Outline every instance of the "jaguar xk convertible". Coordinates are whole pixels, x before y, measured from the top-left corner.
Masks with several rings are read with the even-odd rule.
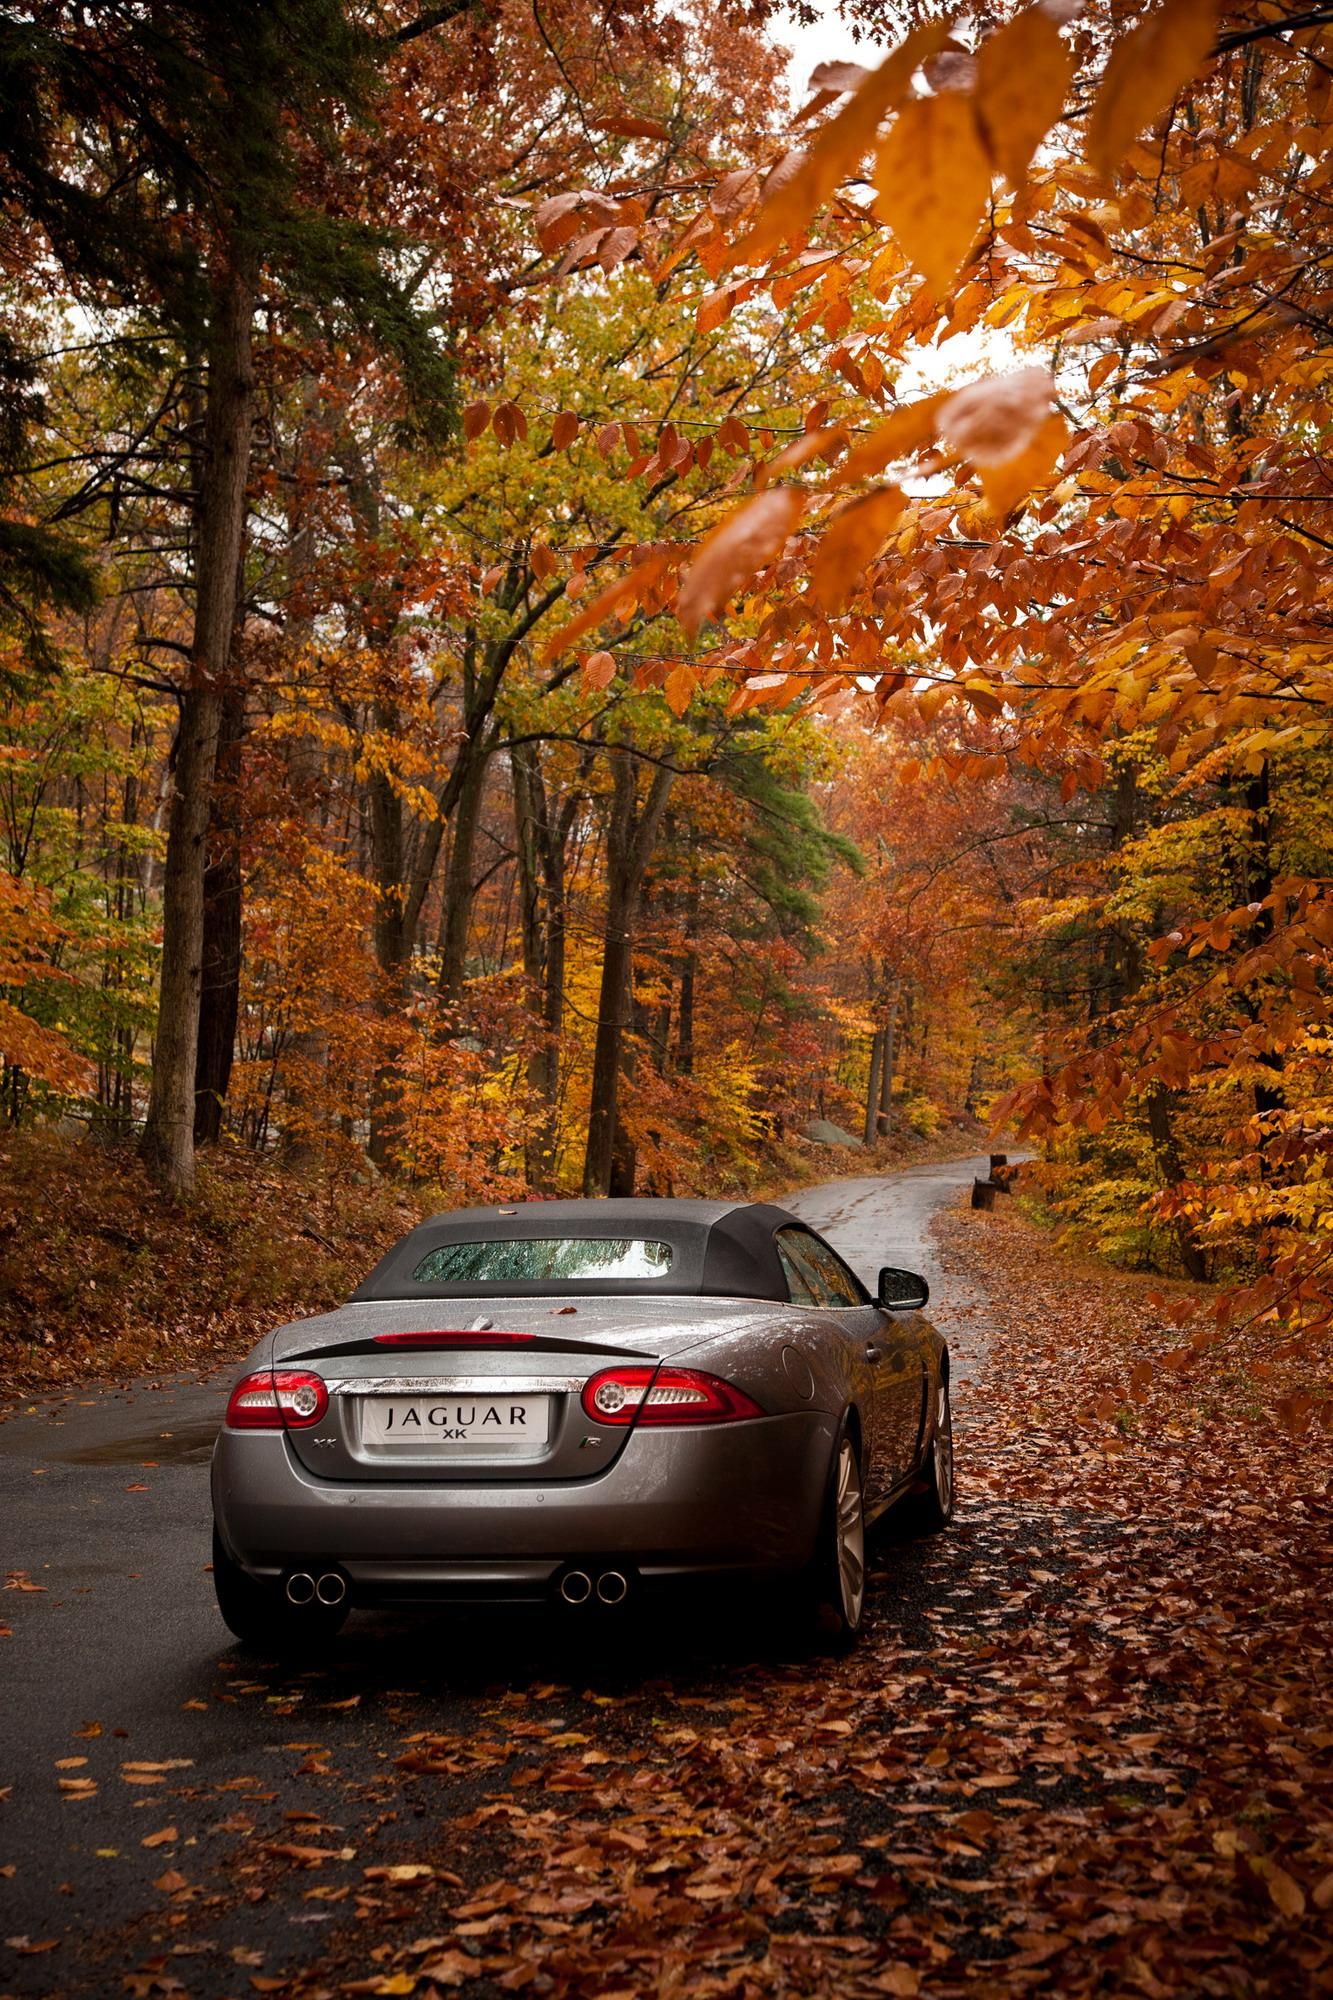
[[[943,1339],[923,1316],[926,1282],[894,1267],[879,1272],[877,1299],[820,1236],[778,1206],[683,1200],[545,1201],[443,1214],[417,1226],[387,1254],[342,1308],[281,1327],[253,1349],[231,1394],[213,1456],[214,1582],[223,1620],[243,1642],[273,1648],[332,1638],[351,1607],[396,1601],[541,1599],[596,1615],[672,1582],[788,1579],[791,1601],[850,1640],[863,1621],[866,1528],[897,1502],[926,1530],[946,1525],[954,1504],[948,1355]]]

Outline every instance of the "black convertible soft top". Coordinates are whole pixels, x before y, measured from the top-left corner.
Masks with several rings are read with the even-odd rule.
[[[809,1228],[799,1218],[775,1205],[663,1198],[604,1199],[546,1200],[444,1213],[426,1220],[393,1247],[352,1295],[355,1300],[591,1295],[628,1296],[716,1295],[788,1302],[788,1289],[774,1238],[781,1227]],[[412,1274],[429,1252],[447,1244],[553,1238],[607,1239],[643,1238],[668,1244],[672,1252],[670,1270],[658,1276],[456,1283],[416,1283]]]

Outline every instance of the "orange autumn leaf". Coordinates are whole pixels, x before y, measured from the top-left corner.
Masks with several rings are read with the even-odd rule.
[[[1014,188],[1021,186],[1038,145],[1061,115],[1076,63],[1050,15],[1038,5],[1014,17],[982,42],[977,59],[976,106],[982,132],[994,162]]]
[[[955,277],[973,243],[984,215],[990,191],[991,170],[971,99],[954,91],[907,102],[880,146],[876,160],[877,214],[892,230],[905,256],[937,293],[943,293]]]
[[[551,440],[555,449],[563,450],[573,443],[579,434],[580,422],[577,414],[569,410],[562,410],[555,419],[552,429]]]
[[[945,442],[980,468],[1007,461],[1029,444],[1051,410],[1054,386],[1049,370],[1038,365],[982,378],[943,399],[938,415],[938,433]]]
[[[1091,116],[1087,138],[1087,155],[1092,165],[1109,178],[1113,176],[1137,135],[1151,126],[1168,110],[1178,90],[1196,73],[1209,53],[1216,32],[1217,0],[1164,0],[1164,4],[1145,17],[1113,48]]]
[[[780,486],[761,492],[730,516],[707,536],[682,581],[676,611],[683,628],[693,636],[707,618],[716,617],[732,595],[781,550],[801,515],[804,496],[793,486]]]
[[[634,114],[616,114],[598,118],[588,120],[588,130],[626,137],[642,137],[664,140],[670,137],[668,127],[658,120]]]
[[[684,715],[698,685],[698,675],[684,663],[679,663],[667,674],[664,684],[665,699],[677,718]]]
[[[806,432],[794,440],[758,469],[756,485],[762,488],[770,484],[775,476],[785,471],[796,469],[819,456],[830,462],[846,447],[847,433],[842,426],[827,426]]]
[[[1057,465],[1068,442],[1068,427],[1059,412],[1052,412],[1044,420],[1027,445],[1012,457],[994,464],[978,467],[988,511],[1001,520],[1042,484]]]
[[[660,577],[667,559],[658,551],[647,557],[624,575],[607,586],[584,606],[573,619],[548,641],[542,656],[549,661],[574,645],[577,640],[635,601]],[[571,588],[566,594],[574,595]]]
[[[836,474],[834,483],[838,485],[854,484],[859,479],[878,475],[887,465],[910,455],[935,439],[938,411],[946,398],[945,391],[900,407],[856,445]]]
[[[779,242],[802,230],[846,175],[855,169],[872,146],[882,119],[905,96],[916,69],[943,45],[948,31],[943,21],[919,26],[867,77],[838,113],[824,126],[805,152],[790,154],[766,183],[759,212],[750,232],[736,247],[733,261],[754,263]]]
[[[582,675],[584,686],[594,689],[602,689],[608,686],[615,677],[616,666],[613,654],[604,650],[598,650],[588,655],[583,666]]]
[[[829,612],[840,610],[902,511],[906,498],[897,486],[885,486],[849,502],[834,518],[819,542],[811,563],[811,585],[814,598]]]

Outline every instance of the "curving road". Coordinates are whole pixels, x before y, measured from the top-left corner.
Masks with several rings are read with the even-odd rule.
[[[174,1950],[191,2000],[252,1991],[241,1953],[260,1951],[265,1972],[310,1959],[332,1935],[337,1906],[254,1882],[250,1902],[226,1893],[239,1841],[289,1838],[303,1811],[315,1819],[329,1804],[308,1740],[334,1745],[342,1781],[382,1785],[401,1736],[403,1701],[421,1727],[464,1729],[493,1711],[495,1682],[552,1668],[555,1640],[529,1623],[516,1651],[512,1624],[354,1617],[332,1666],[314,1673],[254,1665],[232,1652],[213,1605],[209,1574],[207,1462],[229,1370],[209,1378],[176,1377],[19,1406],[0,1425],[0,1565],[9,1580],[0,1600],[0,1775],[0,1995],[120,1995],[131,1972]],[[923,1269],[933,1285],[932,1316],[949,1332],[962,1405],[985,1346],[984,1302],[943,1278],[930,1251],[930,1217],[986,1166],[980,1157],[802,1190],[788,1204],[827,1235],[872,1285],[881,1262]],[[705,1629],[672,1664],[678,1682],[706,1686],[719,1667],[719,1646]],[[357,1839],[363,1861],[393,1857],[394,1830],[381,1822],[324,1840]],[[200,1889],[186,1920],[161,1884],[174,1874]],[[639,1690],[642,1664],[621,1658],[619,1687]],[[611,1672],[604,1660],[582,1660],[583,1677]]]

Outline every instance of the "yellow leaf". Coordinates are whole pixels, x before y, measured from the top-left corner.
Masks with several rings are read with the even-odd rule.
[[[879,148],[875,176],[878,191],[877,212],[892,230],[906,256],[939,295],[946,292],[973,243],[989,198],[991,171],[970,98],[951,92],[906,103]]]
[[[811,590],[817,602],[829,613],[840,609],[904,508],[905,497],[899,488],[888,485],[850,502],[835,516],[820,541],[811,562]]]
[[[1168,110],[1178,90],[1200,69],[1214,41],[1217,13],[1216,0],[1168,0],[1141,21],[1112,50],[1089,122],[1086,153],[1092,165],[1108,177],[1113,176],[1137,134],[1155,123]]]
[[[1074,56],[1061,38],[1054,20],[1039,6],[1019,14],[984,40],[978,53],[976,94],[977,114],[994,163],[1016,189],[1021,186],[1038,145],[1061,114],[1075,67]]]
[[[682,581],[677,606],[678,620],[693,637],[706,619],[717,616],[732,595],[766,562],[779,553],[800,517],[804,497],[792,486],[779,486],[762,492],[744,504],[708,535]]]

